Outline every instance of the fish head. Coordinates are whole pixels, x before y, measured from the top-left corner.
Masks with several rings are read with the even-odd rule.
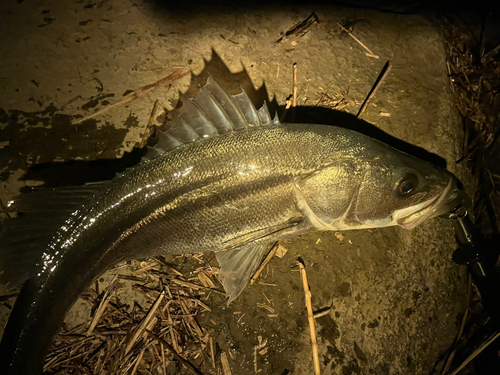
[[[375,162],[370,164],[362,184],[356,204],[356,216],[358,220],[366,224],[383,224],[380,226],[389,226],[396,225],[408,229],[412,229],[426,220],[448,213],[457,207],[464,198],[464,194],[458,187],[458,180],[453,174],[428,162],[413,157],[395,150],[391,150],[393,155],[386,155],[386,159],[379,163]],[[377,203],[370,202],[370,198],[375,199]]]
[[[354,157],[332,163],[316,173],[299,185],[298,203],[314,226],[322,230],[339,230],[373,228],[392,226],[400,226],[407,229],[411,229],[428,219],[442,215],[456,208],[464,198],[464,194],[458,187],[458,180],[453,174],[430,163],[408,155],[381,143],[375,153],[369,152],[361,157]]]

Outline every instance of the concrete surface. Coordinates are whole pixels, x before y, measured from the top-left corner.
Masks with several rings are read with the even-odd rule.
[[[443,40],[432,21],[421,16],[407,16],[342,8],[314,7],[321,23],[312,26],[304,37],[291,37],[276,45],[279,35],[311,14],[311,7],[268,8],[231,10],[198,6],[193,11],[173,10],[149,1],[56,1],[16,2],[11,0],[0,3],[0,196],[4,202],[17,194],[23,186],[40,184],[36,181],[46,179],[49,184],[80,183],[89,176],[106,175],[104,170],[121,167],[112,163],[140,142],[154,101],[159,98],[161,106],[171,110],[176,103],[177,90],[186,91],[190,83],[189,77],[88,122],[72,126],[71,121],[118,101],[126,93],[170,75],[173,66],[186,65],[199,75],[215,52],[235,78],[245,68],[255,89],[265,84],[270,95],[282,108],[292,89],[292,63],[298,63],[299,106],[315,106],[322,90],[337,98],[341,89],[356,103],[344,109],[355,115],[387,59],[392,62],[392,70],[363,118],[394,137],[445,158],[451,171],[463,176],[454,163],[460,156],[462,135],[460,122],[449,93]],[[219,324],[213,327],[219,347],[233,351],[230,360],[234,375],[253,372],[253,349],[259,335],[268,340],[269,352],[259,358],[259,367],[267,374],[281,374],[286,369],[296,374],[313,372],[306,311],[299,273],[291,269],[298,255],[306,262],[314,310],[333,305],[331,313],[317,320],[321,365],[325,374],[427,374],[452,342],[457,330],[456,321],[465,304],[465,271],[449,260],[455,246],[452,226],[436,218],[411,231],[396,229],[311,234],[285,244],[289,251],[285,258],[272,260],[267,280],[277,286],[253,285],[228,308],[217,295],[207,301],[215,310],[199,319],[209,329],[211,318]],[[361,46],[348,36],[342,34],[336,22],[357,19],[353,33],[380,58],[367,57]],[[255,303],[265,301],[263,291],[279,316],[271,319]],[[324,112],[312,111],[311,123],[324,119]],[[234,311],[246,311],[246,318],[238,324]],[[9,311],[5,305],[0,305],[3,325]],[[216,75],[224,71],[212,68]]]

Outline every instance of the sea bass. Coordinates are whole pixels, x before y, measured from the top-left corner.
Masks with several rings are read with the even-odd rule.
[[[220,276],[230,301],[241,292],[265,251],[275,241],[317,230],[342,230],[399,226],[410,229],[430,218],[446,213],[458,204],[457,180],[451,173],[396,150],[365,135],[339,127],[305,124],[280,124],[278,120],[272,120],[266,105],[257,111],[246,93],[230,96],[210,77],[194,99],[183,97],[183,107],[174,113],[174,120],[168,132],[159,132],[159,140],[142,162],[110,181],[82,186],[50,190],[25,195],[14,201],[13,208],[27,214],[9,221],[0,246],[0,267],[6,277],[19,277],[35,254],[40,254],[36,268],[25,274],[27,278],[10,316],[0,347],[0,374],[40,374],[45,355],[68,310],[77,298],[93,280],[117,262],[158,255],[214,251],[220,264]],[[46,230],[28,230],[32,224]]]

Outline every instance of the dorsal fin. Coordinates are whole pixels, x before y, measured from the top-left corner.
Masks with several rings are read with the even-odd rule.
[[[159,131],[158,132],[159,139],[155,147],[159,149],[164,150],[173,149],[179,147],[182,143],[177,139],[170,134]]]
[[[264,103],[262,107],[258,110],[258,114],[262,125],[264,126],[269,125],[272,123],[271,117],[267,106],[267,104],[264,100]]]
[[[201,139],[224,133],[243,130],[249,127],[280,124],[277,115],[272,120],[266,102],[258,111],[242,87],[242,92],[236,95],[229,95],[209,73],[207,82],[200,90],[196,97],[191,99],[183,94],[179,95],[183,106],[173,111],[173,122],[167,131],[157,131],[159,139],[154,147],[149,147],[144,159],[149,160],[187,143],[195,142]]]
[[[210,135],[218,133],[217,129],[209,118],[195,105],[193,101],[183,94],[179,97],[182,99],[183,104],[181,108],[173,112],[181,118],[200,134],[204,135],[206,134]]]
[[[213,97],[206,87],[207,86],[202,86],[198,94],[193,100],[193,101],[197,106],[205,115],[208,119],[209,118],[217,130],[219,134],[223,134],[234,130],[233,124],[231,120],[217,100]]]
[[[239,94],[232,96],[233,101],[239,106],[249,125],[252,126],[260,126],[261,124],[260,118],[256,109],[254,105],[241,86],[242,92]]]
[[[200,138],[197,132],[190,125],[174,114],[174,119],[169,130],[166,133],[176,139],[180,142],[185,144],[190,143]]]
[[[248,123],[239,106],[238,106],[232,101],[230,97],[222,88],[213,78],[209,73],[207,82],[205,87],[212,95],[218,102],[227,114],[233,124],[234,130],[239,130],[244,129],[248,127]]]
[[[277,111],[276,111],[273,119],[272,122],[273,125],[279,125],[280,123],[280,121]]]

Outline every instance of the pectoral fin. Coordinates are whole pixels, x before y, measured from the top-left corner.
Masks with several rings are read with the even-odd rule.
[[[220,271],[219,275],[225,290],[228,297],[228,304],[231,302],[240,294],[259,265],[263,255],[270,246],[269,242],[255,244],[251,243],[232,250],[222,251],[216,252],[216,256],[220,266]]]
[[[246,245],[250,245],[256,241],[267,242],[274,242],[283,237],[297,235],[302,228],[301,224],[303,224],[305,217],[301,215],[297,215],[282,223],[253,231],[234,238],[224,244],[224,249],[227,251],[238,248],[241,248]]]
[[[300,234],[306,232],[310,229],[309,224],[302,215],[297,215],[277,225],[259,229],[232,239],[224,244],[224,250],[215,252],[220,265],[220,277],[229,298],[228,303],[232,301],[240,294],[259,265],[263,255],[271,246],[275,242],[281,239]]]

